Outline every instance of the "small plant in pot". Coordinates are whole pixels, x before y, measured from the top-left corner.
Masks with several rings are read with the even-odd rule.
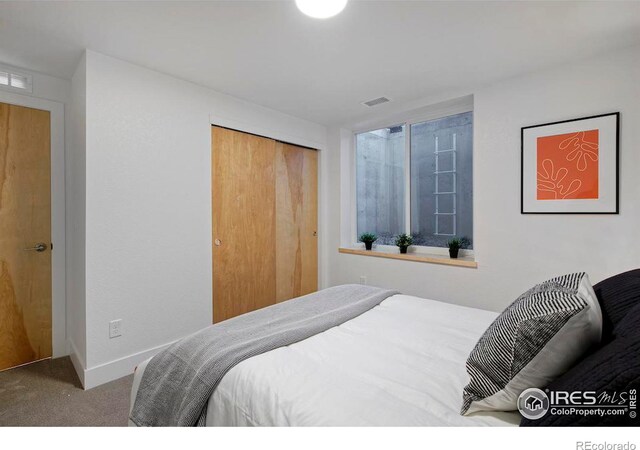
[[[458,258],[459,250],[466,248],[470,244],[470,240],[465,237],[460,238],[454,238],[448,241],[447,244],[449,248],[450,259],[451,257],[453,259]]]
[[[372,250],[372,246],[374,242],[378,239],[377,235],[373,233],[364,233],[360,236],[359,241],[364,243],[365,245],[366,250]]]
[[[396,246],[398,246],[400,250],[400,253],[405,254],[407,253],[407,250],[410,245],[412,245],[413,239],[411,235],[406,235],[408,234],[404,233],[397,236],[395,242]]]

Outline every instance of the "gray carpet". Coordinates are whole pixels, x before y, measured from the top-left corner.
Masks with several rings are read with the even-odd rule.
[[[53,360],[46,360],[21,367],[0,372],[0,426],[127,426],[129,398],[133,376],[131,375],[87,391],[83,390],[69,358],[65,357]]]

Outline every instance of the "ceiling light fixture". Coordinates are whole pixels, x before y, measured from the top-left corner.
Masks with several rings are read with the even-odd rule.
[[[328,18],[336,15],[344,9],[347,3],[347,0],[296,0],[296,4],[299,10],[310,17],[321,19]]]

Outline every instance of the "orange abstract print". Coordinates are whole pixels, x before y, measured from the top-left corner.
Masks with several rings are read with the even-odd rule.
[[[586,199],[597,199],[599,194],[599,133],[597,129],[592,130],[537,138],[537,200]]]

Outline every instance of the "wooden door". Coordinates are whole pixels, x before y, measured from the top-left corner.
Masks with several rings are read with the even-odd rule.
[[[317,151],[278,142],[276,146],[276,241],[278,245],[276,257],[276,301],[280,302],[316,291],[318,282],[317,217]]]
[[[213,221],[213,321],[217,322],[275,303],[276,287],[275,256],[276,252],[275,229],[275,140],[217,127],[212,127],[212,199]]]
[[[0,370],[49,357],[52,353],[51,261],[50,128],[50,112],[0,103]],[[40,243],[39,251],[32,249]]]

